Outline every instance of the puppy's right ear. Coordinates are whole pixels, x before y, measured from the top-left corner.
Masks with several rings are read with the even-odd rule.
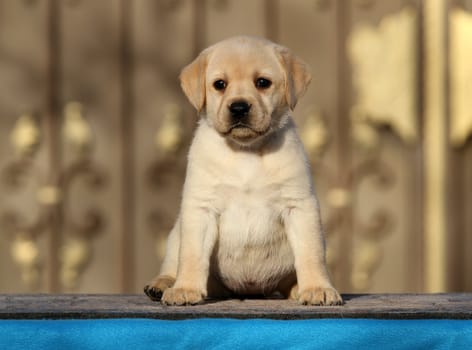
[[[206,100],[205,85],[205,76],[207,64],[207,54],[203,52],[192,62],[188,66],[184,67],[180,75],[181,86],[185,94],[191,103],[197,110],[199,112],[203,109]]]

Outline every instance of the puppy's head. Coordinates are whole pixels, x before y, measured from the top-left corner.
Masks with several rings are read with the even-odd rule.
[[[287,121],[289,110],[294,108],[298,100],[303,94],[311,79],[307,65],[285,48],[263,39],[248,37],[236,37],[225,40],[206,49],[191,63],[183,69],[180,77],[183,90],[193,105],[215,130],[233,143],[243,146],[251,146],[273,132],[281,129]]]

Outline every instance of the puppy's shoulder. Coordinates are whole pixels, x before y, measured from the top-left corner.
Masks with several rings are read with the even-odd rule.
[[[264,157],[267,168],[275,170],[271,172],[276,179],[280,179],[280,183],[285,183],[291,186],[295,183],[305,186],[312,187],[311,180],[311,171],[309,161],[303,145],[293,121],[291,121],[283,132],[277,136],[280,140],[273,140],[273,144]]]
[[[298,134],[297,129],[291,117],[284,128],[275,134],[269,145],[265,152],[268,156],[276,159],[280,159],[285,158],[290,159],[294,162],[300,161],[304,163],[307,162],[307,157],[305,152],[304,147]]]
[[[188,171],[203,173],[209,175],[215,175],[221,172],[221,170],[231,158],[231,153],[223,137],[217,133],[211,125],[208,125],[207,121],[201,120],[198,125],[188,153]]]
[[[208,125],[208,121],[202,119],[199,122],[196,129],[189,152],[189,158],[192,159],[196,157],[198,158],[206,154],[213,154],[219,151],[224,144],[224,140],[214,129],[214,128]]]

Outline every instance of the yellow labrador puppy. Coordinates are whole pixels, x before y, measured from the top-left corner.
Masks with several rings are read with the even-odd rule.
[[[168,239],[166,256],[159,274],[144,290],[151,299],[170,305],[200,304],[206,296],[215,297],[238,295],[269,295],[277,291],[304,304],[317,305],[336,305],[342,303],[342,299],[330,282],[325,261],[325,247],[318,203],[314,190],[308,161],[290,114],[311,80],[307,65],[285,48],[263,39],[242,36],[227,39],[203,51],[193,62],[183,69],[180,77],[183,90],[201,117],[188,157],[188,165],[180,213]]]

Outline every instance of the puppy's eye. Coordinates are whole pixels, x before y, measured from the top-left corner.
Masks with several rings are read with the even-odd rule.
[[[269,88],[272,84],[273,83],[269,80],[264,78],[258,78],[255,82],[255,84],[256,88],[261,89],[265,89]]]
[[[227,84],[226,83],[224,80],[217,80],[213,83],[213,87],[217,90],[220,91],[225,89]]]

